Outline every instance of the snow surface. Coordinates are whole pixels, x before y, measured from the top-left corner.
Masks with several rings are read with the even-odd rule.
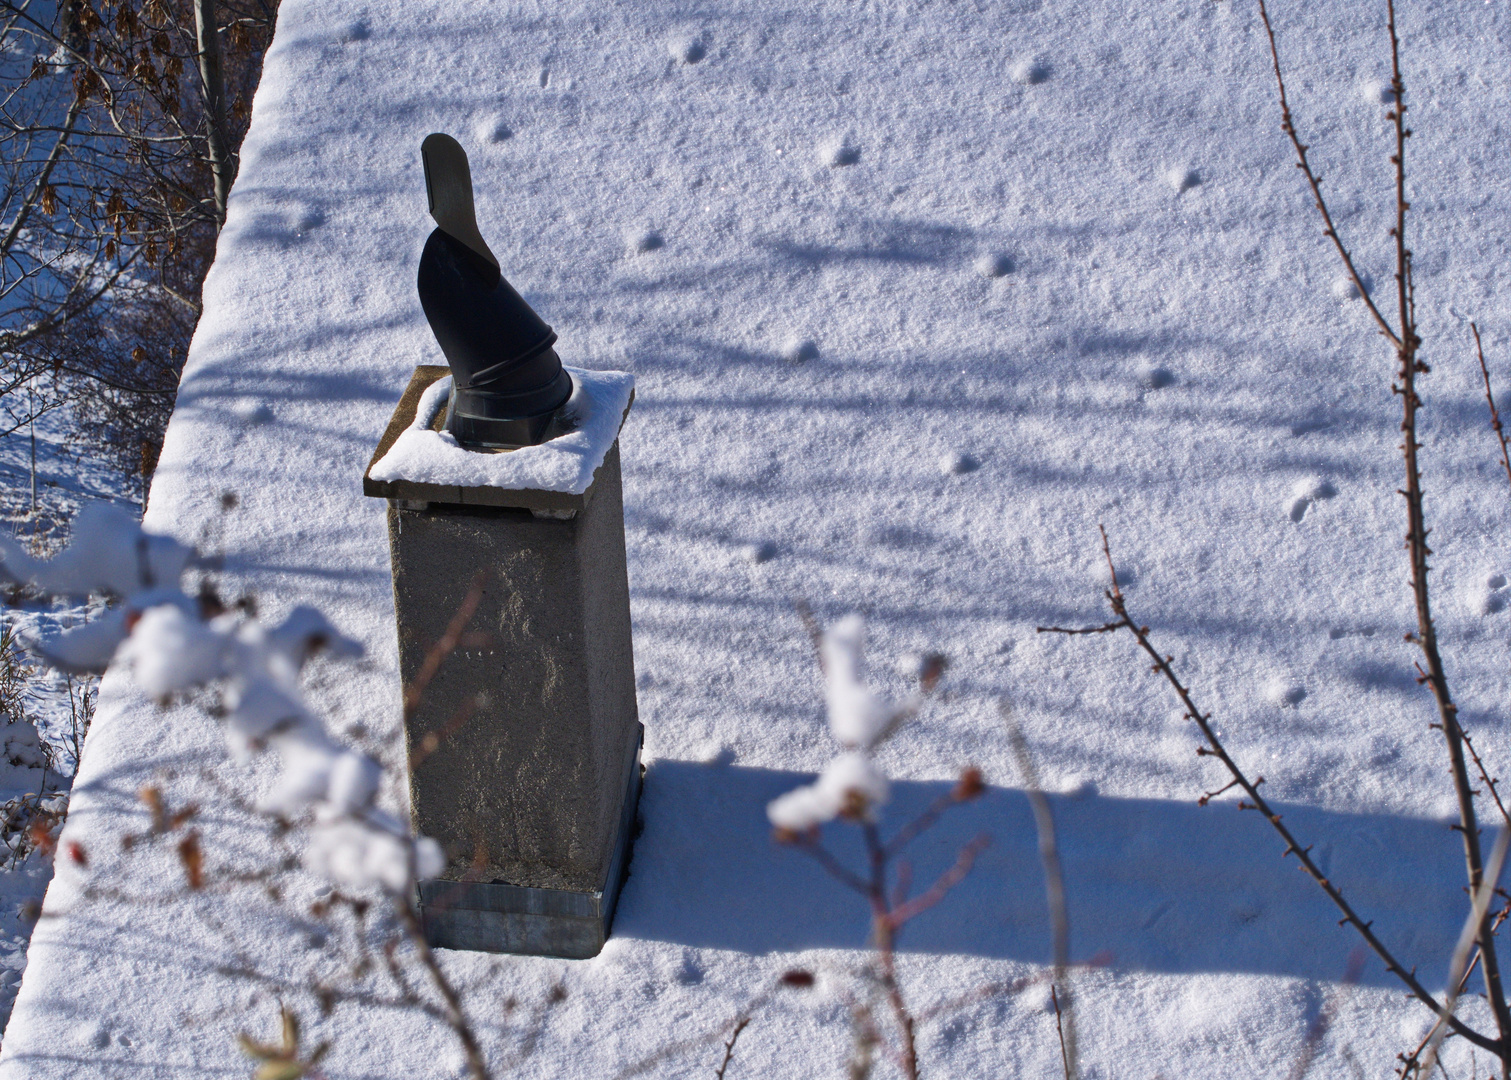
[[[920,1012],[1045,969],[1051,946],[1036,839],[996,703],[1009,696],[1057,813],[1076,959],[1105,961],[1076,980],[1087,1076],[1244,1078],[1289,1071],[1313,1018],[1335,1009],[1311,1075],[1385,1077],[1428,1024],[1372,957],[1351,992],[1339,986],[1356,943],[1254,815],[1194,800],[1224,780],[1194,754],[1194,731],[1126,639],[1036,636],[1034,626],[1105,619],[1097,522],[1106,522],[1127,600],[1324,867],[1430,986],[1441,986],[1464,905],[1442,744],[1413,673],[1391,357],[1345,290],[1281,134],[1261,25],[1246,0],[1183,4],[716,0],[708,5],[284,0],[193,350],[148,507],[148,525],[224,555],[223,590],[254,593],[267,619],[309,602],[368,647],[362,667],[313,666],[311,698],[357,746],[398,768],[399,694],[383,505],[361,495],[360,474],[415,364],[440,362],[414,292],[415,265],[427,231],[418,142],[433,129],[459,133],[471,155],[483,231],[514,283],[557,330],[568,363],[634,374],[638,400],[621,440],[640,711],[648,732],[643,824],[609,948],[585,963],[445,953],[492,1059],[521,1077],[707,1076],[725,1024],[760,999],[727,1076],[839,1076],[867,923],[861,904],[796,851],[771,844],[764,808],[831,760],[821,675],[791,597],[805,596],[824,623],[864,612],[877,694],[897,701],[909,688],[890,660],[938,649],[953,661],[940,693],[874,756],[890,782],[887,831],[939,795],[968,761],[993,785],[911,848],[914,881],[929,882],[979,830],[994,837],[963,886],[904,930],[898,977]],[[160,708],[120,675],[106,678],[65,834],[90,860],[59,865],[0,1059],[0,1077],[245,1075],[235,1032],[272,1039],[280,1000],[297,1011],[331,1078],[459,1075],[454,1039],[377,974],[353,975],[351,931],[307,914],[320,886],[300,869],[278,872],[276,900],[254,876],[304,842],[237,811],[234,793],[266,794],[272,770],[228,761],[219,724],[195,704]],[[1403,5],[1400,16],[1413,129],[1408,187],[1426,360],[1424,450],[1441,634],[1462,715],[1500,772],[1507,757],[1509,497],[1483,413],[1466,320],[1477,319],[1503,388],[1511,377],[1511,210],[1503,161],[1511,96],[1511,16],[1502,5]],[[1390,283],[1390,189],[1379,91],[1389,60],[1377,5],[1324,1],[1276,6],[1294,105],[1342,229],[1378,291]],[[1041,984],[943,1009],[919,1028],[926,1076],[1057,1076],[1054,1020]],[[208,887],[191,894],[170,837],[123,847],[149,820],[137,791],[152,782],[175,807],[194,801]],[[818,987],[761,997],[793,965],[820,972]],[[852,828],[825,827],[854,866]],[[1468,1048],[1451,1042],[1448,1068],[1469,1075]]]
[[[567,367],[574,388],[558,419],[573,429],[540,445],[524,447],[504,453],[482,453],[461,447],[450,432],[430,429],[437,413],[444,408],[452,387],[452,376],[445,376],[426,389],[418,403],[415,419],[370,471],[373,480],[524,490],[539,490],[580,494],[586,490],[619,432],[633,393],[634,377],[626,372],[598,372]]]

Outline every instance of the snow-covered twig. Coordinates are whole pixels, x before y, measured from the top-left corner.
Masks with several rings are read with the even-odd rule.
[[[890,798],[890,784],[870,760],[873,750],[897,731],[903,721],[916,713],[924,697],[934,689],[946,666],[942,657],[933,653],[920,664],[918,690],[899,705],[882,702],[861,679],[863,625],[859,616],[850,616],[823,631],[805,604],[797,608],[815,642],[825,680],[829,730],[844,750],[827,765],[815,783],[794,789],[770,803],[767,811],[778,841],[792,844],[812,857],[833,877],[865,898],[871,907],[877,975],[901,1034],[901,1046],[895,1057],[908,1080],[918,1077],[916,1025],[896,978],[895,941],[904,924],[943,899],[967,874],[989,838],[981,834],[961,849],[956,863],[919,896],[909,898],[910,875],[906,867],[899,868],[895,887],[889,889],[892,863],[905,846],[933,824],[952,805],[974,799],[985,790],[980,771],[968,767],[950,792],[938,799],[888,841],[882,839],[876,823],[880,808]],[[843,865],[821,842],[821,827],[839,817],[862,827],[869,868],[860,874]],[[873,1048],[882,1043],[867,1009],[852,1008],[857,1033],[850,1075],[864,1077],[869,1071]]]

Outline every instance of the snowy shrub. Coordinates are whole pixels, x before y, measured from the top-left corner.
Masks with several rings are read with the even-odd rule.
[[[98,674],[112,666],[126,670],[142,690],[160,701],[217,690],[229,749],[238,760],[272,749],[281,767],[276,784],[255,809],[287,821],[307,817],[311,824],[303,865],[312,873],[341,888],[382,890],[394,911],[393,925],[408,942],[444,1005],[435,1014],[453,1030],[473,1080],[487,1080],[488,1070],[459,999],[426,943],[413,895],[417,880],[441,874],[445,856],[436,841],[414,835],[405,822],[375,805],[383,776],[377,762],[338,743],[302,696],[299,677],[308,661],[319,651],[340,658],[359,658],[364,650],[310,606],[298,606],[274,627],[258,623],[248,603],[229,608],[204,583],[194,596],[184,589],[185,575],[202,565],[195,551],[169,537],[145,532],[136,520],[113,506],[97,504],[79,513],[71,546],[52,560],[38,560],[0,536],[0,579],[28,586],[44,597],[105,600],[99,617],[48,640],[28,639],[27,648],[53,667],[71,674]],[[15,862],[33,850],[52,853],[67,809],[64,800],[30,796],[0,807],[0,833]],[[261,1063],[257,1076],[305,1076],[328,1046],[305,1058],[287,1037],[291,1014],[284,1012],[285,1044],[275,1047],[242,1037],[242,1050]],[[149,786],[140,793],[152,815],[151,837],[175,830],[196,812],[191,804],[170,815],[160,790]],[[190,830],[176,846],[191,891],[207,887],[199,833]],[[26,763],[43,749],[34,727],[12,724],[3,734],[5,753]],[[70,842],[67,855],[79,866],[89,865],[83,846]],[[335,894],[355,912],[366,911],[366,902]],[[140,837],[127,835],[122,846],[129,850]],[[411,1002],[420,1001],[396,973]],[[389,970],[397,966],[389,942]],[[85,725],[91,701],[85,690]]]
[[[10,722],[0,729],[0,741],[3,745],[3,756],[11,765],[26,768],[42,768],[46,763],[46,756],[40,735],[35,725],[29,720],[21,719]]]
[[[818,644],[825,677],[825,693],[829,728],[844,751],[827,766],[815,783],[794,790],[771,802],[767,817],[783,836],[805,833],[839,817],[874,823],[877,809],[888,801],[889,781],[874,767],[870,754],[920,708],[924,694],[935,685],[944,667],[943,657],[929,656],[920,664],[920,690],[898,704],[884,702],[861,681],[863,620],[852,614],[821,635]]]
[[[227,609],[208,590],[192,597],[182,590],[183,576],[198,561],[194,551],[169,537],[151,534],[117,507],[96,503],[79,514],[71,547],[50,561],[33,558],[11,541],[0,537],[0,574],[50,597],[106,597],[111,605],[101,617],[47,642],[27,641],[28,647],[49,664],[71,674],[99,673],[113,663],[130,671],[139,688],[160,701],[214,687],[225,700],[225,733],[232,753],[240,759],[271,748],[281,761],[280,780],[259,809],[290,819],[309,812],[314,822],[307,867],[337,884],[405,893],[417,878],[435,876],[445,863],[438,843],[413,835],[399,819],[375,806],[381,772],[376,762],[341,746],[303,699],[298,680],[307,661],[320,650],[337,657],[360,657],[362,645],[340,633],[313,607],[296,607],[278,626],[264,627],[246,610]],[[42,753],[35,729],[5,731],[5,753],[19,765]]]

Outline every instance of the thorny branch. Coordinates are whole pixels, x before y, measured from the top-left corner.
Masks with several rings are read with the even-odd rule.
[[[1508,452],[1508,436],[1505,434],[1492,391],[1490,377],[1484,355],[1479,330],[1475,323],[1471,322],[1470,326],[1474,339],[1478,361],[1484,385],[1485,395],[1491,418],[1491,426],[1496,435],[1501,453],[1503,465],[1510,483],[1511,481],[1511,452]]]
[[[1377,308],[1354,264],[1352,257],[1339,236],[1321,190],[1322,178],[1313,172],[1307,154],[1309,147],[1301,142],[1289,106],[1279,59],[1275,35],[1264,0],[1259,0],[1259,10],[1268,37],[1273,66],[1279,92],[1282,117],[1282,129],[1292,143],[1298,158],[1297,166],[1305,177],[1324,224],[1324,234],[1333,244],[1345,267],[1350,279],[1383,335],[1398,349],[1402,342]]]
[[[1185,708],[1185,716],[1195,722],[1209,746],[1197,748],[1200,755],[1216,757],[1246,794],[1249,801],[1240,800],[1239,808],[1257,810],[1286,843],[1282,856],[1296,855],[1303,871],[1316,882],[1343,915],[1340,923],[1351,924],[1390,972],[1400,979],[1414,996],[1448,1024],[1457,1035],[1490,1052],[1499,1054],[1501,1042],[1470,1028],[1446,1010],[1417,978],[1414,969],[1406,969],[1372,931],[1372,924],[1359,917],[1338,887],[1328,879],[1310,856],[1311,846],[1302,845],[1226,750],[1212,726],[1210,713],[1203,713],[1173,669],[1173,657],[1160,653],[1153,645],[1148,627],[1135,623],[1128,611],[1114,571],[1105,527],[1100,527],[1104,555],[1111,575],[1111,588],[1104,593],[1118,620],[1096,629],[1098,633],[1128,630],[1153,662],[1151,670],[1165,677]],[[1037,627],[1037,633],[1076,633],[1074,629],[1055,627]]]
[[[1424,1076],[1420,1058],[1443,1024],[1443,1020],[1440,1018],[1435,1021],[1410,1054],[1398,1054],[1397,1058],[1402,1064],[1397,1074],[1400,1080],[1411,1080],[1411,1078]],[[1461,995],[1479,962],[1480,957],[1477,947],[1473,955],[1458,982],[1456,992]],[[1497,932],[1500,927],[1511,914],[1511,904],[1507,904],[1496,916],[1492,929]]]
[[[1492,851],[1485,878],[1472,897],[1471,910],[1457,943],[1450,963],[1449,990],[1444,1003],[1447,1012],[1451,1016],[1457,1007],[1464,975],[1467,974],[1470,955],[1477,939],[1479,927],[1487,921],[1490,904],[1507,852],[1507,844],[1511,837],[1511,828],[1501,828]],[[1439,1024],[1437,1035],[1429,1042],[1422,1070],[1425,1076],[1430,1077],[1437,1062],[1438,1051],[1446,1033]]]
[[[1419,357],[1420,340],[1415,319],[1413,259],[1406,237],[1407,216],[1405,146],[1412,133],[1405,125],[1406,104],[1394,0],[1387,0],[1387,26],[1391,56],[1391,102],[1385,118],[1391,124],[1394,146],[1390,160],[1394,173],[1394,224],[1389,233],[1394,243],[1398,331],[1393,330],[1365,291],[1348,252],[1340,240],[1306,156],[1307,149],[1296,134],[1286,96],[1274,31],[1263,0],[1258,3],[1268,37],[1282,112],[1282,127],[1291,140],[1328,234],[1376,324],[1396,351],[1397,374],[1391,390],[1402,398],[1402,447],[1406,475],[1407,533],[1411,585],[1418,621],[1417,632],[1406,636],[1421,648],[1424,666],[1419,680],[1433,693],[1447,750],[1458,807],[1470,895],[1479,896],[1484,875],[1484,861],[1456,703],[1450,694],[1432,617],[1428,579],[1430,554],[1418,457],[1417,414],[1423,403],[1416,390],[1416,378],[1431,370]],[[1511,1080],[1511,1009],[1507,1006],[1487,909],[1476,928],[1481,951],[1481,969],[1499,1037],[1486,1047],[1501,1059],[1501,1077]]]
[[[1474,747],[1471,739],[1467,732],[1463,732],[1464,744],[1486,789],[1489,791],[1506,826],[1511,828],[1511,816],[1501,799],[1498,790],[1499,779],[1490,776],[1483,761],[1478,754]]]

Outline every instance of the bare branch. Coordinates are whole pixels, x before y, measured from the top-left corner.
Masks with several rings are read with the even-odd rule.
[[[1471,322],[1470,326],[1476,347],[1477,357],[1483,380],[1485,395],[1491,418],[1491,426],[1497,438],[1505,471],[1509,482],[1511,482],[1511,452],[1508,452],[1508,436],[1505,434],[1491,388],[1490,377],[1484,355],[1479,331],[1475,323]]]
[[[1108,595],[1121,626],[1129,631],[1153,663],[1152,669],[1167,681],[1185,707],[1187,716],[1197,724],[1209,747],[1201,752],[1217,759],[1244,791],[1251,803],[1240,801],[1239,807],[1253,806],[1286,843],[1282,856],[1296,855],[1303,871],[1320,887],[1343,915],[1341,922],[1352,926],[1370,948],[1413,995],[1439,1017],[1443,1017],[1454,1032],[1483,1049],[1499,1054],[1501,1041],[1469,1028],[1447,1011],[1416,977],[1414,971],[1401,964],[1373,932],[1372,925],[1357,914],[1336,885],[1326,877],[1310,856],[1310,846],[1303,846],[1228,753],[1210,723],[1210,714],[1202,712],[1173,669],[1171,658],[1161,653],[1152,643],[1148,628],[1138,625],[1128,613],[1125,601],[1119,592],[1111,591]]]
[[[1324,224],[1324,235],[1331,240],[1353,284],[1382,333],[1394,346],[1400,347],[1401,339],[1386,321],[1376,306],[1354,264],[1351,256],[1341,240],[1321,192],[1321,178],[1314,174],[1307,156],[1308,147],[1300,141],[1288,103],[1275,35],[1264,0],[1259,0],[1259,10],[1268,37],[1282,113],[1282,129],[1291,141],[1298,158],[1297,166],[1304,174]]]
[[[1511,827],[1504,827],[1499,831],[1483,880],[1474,895],[1470,913],[1465,922],[1451,959],[1448,983],[1449,991],[1443,1004],[1447,1017],[1452,1017],[1457,1007],[1463,980],[1466,975],[1471,950],[1475,945],[1488,915],[1490,903],[1506,857],[1508,843],[1511,839]],[[1436,1036],[1429,1042],[1422,1070],[1423,1075],[1430,1077],[1437,1062],[1437,1057],[1446,1029],[1438,1024]],[[1485,957],[1482,949],[1479,957]]]
[[[409,895],[395,896],[394,901],[405,933],[443,1002],[446,1020],[462,1045],[472,1080],[490,1080],[490,1076],[479,1045],[463,1010],[458,995],[440,968],[425,938],[417,913]]]
[[[1025,739],[1006,697],[999,699],[999,711],[1007,728],[1014,754],[1032,809],[1038,836],[1039,852],[1045,875],[1046,896],[1052,928],[1054,980],[1051,990],[1053,998],[1056,984],[1065,989],[1065,1015],[1061,1030],[1062,1052],[1067,1080],[1077,1077],[1077,1034],[1068,980],[1069,964],[1069,923],[1063,874],[1059,858],[1052,810],[1043,792]],[[1059,1002],[1055,997],[1057,1024],[1062,1023]],[[1117,590],[1116,576],[1113,572],[1112,589]],[[1122,595],[1117,591],[1118,603]],[[1105,529],[1103,539],[1106,548]],[[1108,562],[1111,571],[1110,552]]]
[[[735,1045],[741,1032],[749,1025],[751,1018],[747,1015],[739,1018],[724,1046],[724,1056],[715,1073],[716,1080],[723,1080],[728,1066],[732,1058]]]

